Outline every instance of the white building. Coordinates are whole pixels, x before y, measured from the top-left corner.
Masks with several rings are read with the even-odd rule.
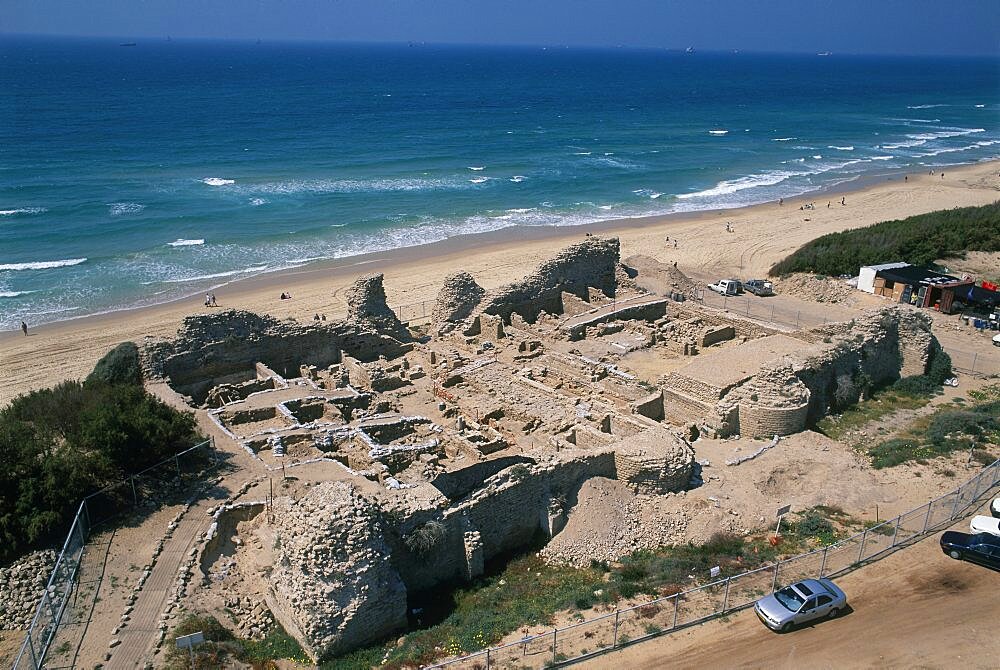
[[[868,266],[861,266],[859,274],[857,288],[871,294],[875,294],[874,283],[878,271],[900,268],[909,266],[909,264],[904,262],[897,262]]]

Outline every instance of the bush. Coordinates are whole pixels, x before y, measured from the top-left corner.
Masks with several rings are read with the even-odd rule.
[[[140,360],[137,346],[132,342],[124,342],[113,349],[100,359],[86,380],[86,384],[102,383],[113,384],[125,384],[142,385],[142,380]]]
[[[903,261],[918,266],[929,266],[939,259],[963,255],[967,251],[1000,251],[1000,228],[996,223],[1000,218],[1000,202],[984,206],[958,208],[927,213],[900,220],[882,222],[866,227],[825,235],[809,242],[771,268],[770,275],[775,276],[798,272],[818,273],[834,276],[857,273],[860,266],[882,263],[888,260]]]
[[[809,512],[797,523],[795,528],[797,533],[802,537],[819,539],[825,542],[832,542],[834,538],[834,529],[831,523],[826,518],[815,512]]]
[[[931,378],[926,375],[916,375],[900,379],[892,385],[892,390],[901,395],[913,398],[925,398],[935,395],[940,392],[940,383],[935,383]]]
[[[952,367],[952,362],[949,355],[938,347],[933,353],[929,363],[926,375],[931,381],[938,385],[943,385],[944,381],[953,376]]]
[[[194,444],[199,438],[192,413],[176,411],[135,385],[97,383],[87,384],[71,381],[15,398],[9,406],[0,411],[0,454],[5,466],[0,472],[0,561],[11,559],[40,541],[64,533],[82,497],[115,481],[128,473],[140,470]]]
[[[416,554],[423,556],[429,554],[444,538],[446,534],[446,527],[439,521],[435,520],[431,520],[414,530],[403,538],[404,542],[409,549]]]

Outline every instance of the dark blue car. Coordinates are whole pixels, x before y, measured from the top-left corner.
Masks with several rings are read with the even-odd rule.
[[[1000,571],[1000,537],[989,533],[981,533],[973,535],[955,531],[947,531],[940,537],[940,544],[944,553],[957,560],[962,560]]]

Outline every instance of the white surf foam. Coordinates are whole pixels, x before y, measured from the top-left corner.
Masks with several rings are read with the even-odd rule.
[[[818,160],[822,159],[822,155],[813,155],[812,157],[814,160]]]
[[[942,139],[967,135],[985,132],[984,128],[950,128],[942,131],[916,134],[909,134],[905,137],[916,140],[927,140]]]
[[[131,202],[117,202],[108,204],[110,216],[119,216],[132,215],[140,213],[147,207],[143,204]]]
[[[20,208],[8,210],[0,210],[0,216],[6,216],[27,215],[43,213],[49,211],[43,207],[27,207],[25,208]]]
[[[342,193],[446,190],[468,188],[466,181],[459,177],[451,178],[411,178],[294,180],[246,185],[239,185],[235,188],[249,196],[272,195],[291,195],[303,193]]]
[[[712,135],[718,136],[722,136],[728,134],[729,130],[719,129],[715,129],[713,130],[709,130],[708,133]]]
[[[0,291],[0,298],[11,298],[32,293],[36,291],[26,290],[28,291]]]
[[[511,177],[508,180],[514,183],[519,183],[524,181],[525,177],[521,175],[515,175]]]
[[[887,155],[885,156],[871,156],[870,159],[871,160],[875,161],[890,160],[896,157],[892,155]]]
[[[176,241],[167,243],[168,246],[175,247],[194,246],[203,245],[205,241],[204,239],[177,239]]]
[[[177,278],[161,280],[165,283],[184,283],[229,277],[256,272],[261,272],[267,269],[266,265],[262,266],[257,266],[240,270],[236,270],[218,273]]]
[[[487,177],[477,177],[467,180],[471,183],[476,184],[481,184],[486,182],[490,179]]]
[[[485,166],[469,166],[468,169],[472,171],[483,171],[485,168]]]
[[[765,186],[771,186],[782,182],[791,177],[803,175],[805,173],[776,170],[767,172],[757,175],[742,177],[732,180],[719,181],[714,187],[700,191],[676,195],[678,199],[706,198],[731,194],[748,189]]]
[[[211,186],[222,186],[235,184],[235,180],[215,177],[210,177],[200,180],[205,184]]]
[[[79,265],[87,261],[87,258],[79,258],[75,259],[70,259],[51,261],[5,264],[0,264],[0,271],[40,270]]]
[[[261,206],[268,203],[267,199],[257,197],[250,199],[249,204],[255,207]]]
[[[779,142],[783,142],[790,141],[798,139],[797,137],[786,137],[782,138],[772,138],[772,141]]]
[[[927,140],[921,139],[916,140],[911,140],[894,143],[881,144],[881,149],[889,150],[919,146],[926,144]]]
[[[974,107],[977,108],[983,108],[986,106],[983,104],[975,104]]]
[[[593,153],[589,151],[581,151],[579,152],[574,152],[574,155],[583,156],[589,156]]]
[[[837,150],[842,151],[854,151],[855,147],[853,146],[844,146],[828,145],[827,149],[828,148]]]
[[[907,109],[928,109],[932,108],[945,107],[950,106],[946,104],[926,104],[928,105],[923,105],[907,106]]]

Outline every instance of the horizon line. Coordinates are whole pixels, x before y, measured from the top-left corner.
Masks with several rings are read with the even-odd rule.
[[[867,56],[911,58],[979,58],[1000,60],[1000,51],[993,53],[949,53],[945,54],[900,52],[833,51],[821,48],[815,51],[797,50],[783,51],[748,49],[738,47],[698,49],[697,45],[677,46],[659,46],[612,44],[567,44],[549,43],[461,42],[414,40],[357,40],[303,37],[220,37],[156,35],[92,35],[82,34],[14,32],[0,31],[0,36],[18,38],[39,38],[54,39],[134,42],[138,45],[138,40],[147,40],[157,44],[184,42],[251,44],[299,44],[361,46],[441,47],[492,48],[556,50],[622,51],[637,51],[675,53],[685,53],[689,47],[695,50],[691,55],[703,54],[720,55],[782,55]]]

